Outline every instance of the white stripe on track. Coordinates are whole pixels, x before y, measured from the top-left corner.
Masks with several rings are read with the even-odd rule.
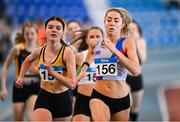
[[[169,118],[168,109],[167,103],[165,95],[165,90],[170,89],[175,89],[180,88],[180,83],[179,82],[180,80],[176,80],[170,83],[164,84],[164,85],[159,87],[157,91],[157,95],[160,108],[160,110],[162,117],[163,121],[165,121],[169,122]]]

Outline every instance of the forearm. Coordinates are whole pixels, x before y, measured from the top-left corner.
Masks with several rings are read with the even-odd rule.
[[[6,87],[7,76],[8,72],[7,68],[3,67],[1,77],[1,89],[5,89]]]
[[[142,63],[146,61],[147,57],[147,50],[146,43],[144,39],[140,40],[143,41],[137,45],[137,53],[139,57],[139,58]]]
[[[88,67],[87,65],[83,65],[78,76],[78,80],[82,79],[85,75],[86,71]]]
[[[140,47],[138,48],[137,49],[137,54],[141,63],[145,62],[147,57],[146,50],[144,48]]]
[[[90,49],[89,48],[88,53],[86,56],[85,62],[88,62],[90,65],[92,63],[94,59],[93,51],[94,50]]]
[[[92,63],[94,58],[92,53],[90,52],[89,51],[86,57],[86,59],[82,65],[81,71],[80,72],[78,76],[78,80],[82,79],[85,75],[86,71],[91,63]]]
[[[130,59],[125,56],[120,52],[116,49],[114,52],[114,53],[122,64],[124,64],[122,65],[128,69],[126,70],[129,70],[132,74],[136,76],[140,74],[141,70],[141,68],[138,61],[134,61]]]
[[[139,54],[140,59],[143,64],[147,59],[147,54],[146,50],[142,50],[144,51],[138,52]]]
[[[89,58],[84,61],[90,64],[93,62],[93,58]]]
[[[141,62],[144,63],[145,62],[147,57],[146,58],[146,54],[139,53],[139,57]]]
[[[35,74],[39,74],[38,65],[37,63],[32,63],[29,69],[29,71]]]
[[[57,80],[61,82],[66,86],[71,89],[75,88],[76,84],[77,84],[76,81],[77,81],[76,78],[71,78],[64,76],[61,74],[60,74],[57,72],[53,70],[51,73],[51,75],[55,77]]]
[[[24,78],[24,76],[29,69],[31,65],[31,63],[27,60],[29,59],[25,59],[22,65],[21,66],[20,75],[19,73],[19,78],[22,79]]]
[[[4,88],[6,88],[6,84],[8,75],[8,70],[10,65],[12,64],[13,60],[13,56],[9,55],[8,56],[6,59],[2,69],[1,76],[1,86],[2,90]]]

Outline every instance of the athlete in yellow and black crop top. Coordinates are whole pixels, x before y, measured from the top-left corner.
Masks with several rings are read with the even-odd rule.
[[[44,55],[46,47],[46,44],[43,48],[42,46],[42,49],[40,53],[39,62],[38,67],[39,65],[39,72],[41,79],[42,82],[55,83],[61,83],[54,78],[54,77],[49,74],[44,65],[45,59],[44,60]],[[59,72],[57,73],[63,73],[61,74],[66,75],[67,73],[67,69],[64,67],[66,67],[64,62],[63,61],[63,55],[65,48],[66,47],[62,46],[57,57],[56,58],[53,62],[52,65],[55,71]]]
[[[13,90],[12,101],[15,102],[24,102],[32,95],[37,95],[39,91],[40,87],[39,86],[40,81],[39,83],[40,78],[39,80],[39,74],[37,74],[33,73],[29,71],[25,74],[24,81],[24,87],[21,89],[16,88],[14,84],[13,86]],[[16,72],[16,78],[17,78],[20,72],[21,66],[26,57],[31,53],[31,52],[27,50],[25,44],[23,43],[19,43],[21,44],[17,44],[17,47],[19,51],[19,55],[17,55],[15,56]]]
[[[18,43],[19,51],[20,51],[18,56],[15,57],[16,63],[15,61],[16,65],[16,69],[15,67],[16,71],[16,78],[19,74],[20,70],[22,64],[24,60],[30,53],[30,52],[25,49],[25,47],[24,43],[20,43],[19,45]]]
[[[75,88],[77,82],[75,66],[75,56],[71,48],[69,47],[64,47],[62,43],[63,42],[62,38],[65,33],[65,23],[63,19],[59,17],[54,16],[50,18],[45,22],[45,26],[46,36],[47,43],[41,47],[37,48],[34,50],[32,52],[25,60],[22,66],[20,73],[16,82],[16,86],[22,89],[24,82],[23,83],[24,75],[29,69],[31,65],[34,61],[38,60],[39,72],[41,78],[40,91],[37,98],[34,109],[34,121],[50,121],[54,120],[58,121],[69,121],[71,120],[72,108],[72,97],[69,89]],[[65,70],[67,67],[67,71]]]
[[[72,96],[70,90],[62,84],[62,82],[58,81],[55,77],[50,74],[49,73],[47,69],[44,65],[45,61],[45,52],[47,45],[43,46],[40,53],[38,67],[39,65],[39,72],[41,79],[41,88],[38,99],[37,99],[34,110],[41,108],[45,108],[49,110],[52,114],[53,118],[63,117],[70,116],[72,113]],[[65,46],[61,46],[61,47],[57,56],[53,62],[52,60],[52,65],[53,69],[59,73],[64,74],[62,75],[67,76],[67,71],[65,63],[63,61]],[[54,87],[62,89],[61,92],[58,89],[55,95],[53,92],[48,90],[52,88],[53,87],[54,89]],[[51,85],[50,88],[48,84],[49,84],[50,83]],[[48,87],[44,87],[44,86],[48,86]]]
[[[15,61],[16,65],[16,69],[15,67],[16,71],[16,76],[17,78],[20,72],[21,66],[26,57],[31,53],[31,52],[27,50],[25,45],[24,43],[20,43],[19,45],[18,43],[19,53],[20,54],[15,57],[16,63]],[[28,71],[25,75],[25,80],[24,78],[25,84],[25,85],[29,85],[34,83],[38,83],[39,81],[39,74],[31,73],[33,72]]]

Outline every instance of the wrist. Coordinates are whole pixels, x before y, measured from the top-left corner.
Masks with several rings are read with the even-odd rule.
[[[83,62],[82,67],[85,65],[88,67],[91,65],[87,62]]]
[[[2,85],[1,90],[6,90],[6,88],[7,87],[3,86]]]
[[[55,73],[53,69],[49,69],[48,71],[51,75],[55,75],[53,74]]]
[[[23,77],[19,76],[18,79],[19,80],[23,80]]]

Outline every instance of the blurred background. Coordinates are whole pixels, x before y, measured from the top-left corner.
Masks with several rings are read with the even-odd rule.
[[[140,110],[140,114],[139,121],[158,121],[169,120],[170,116],[167,99],[165,93],[169,89],[174,87],[178,89],[180,88],[180,19],[180,0],[0,0],[0,69],[2,69],[3,62],[6,57],[9,50],[14,43],[15,34],[19,31],[23,23],[27,21],[31,21],[36,22],[40,27],[46,19],[52,16],[58,16],[62,17],[67,21],[73,19],[80,21],[84,27],[87,27],[93,25],[99,26],[103,28],[103,21],[106,10],[111,7],[122,7],[128,10],[134,19],[138,22],[142,29],[143,35],[146,40],[148,51],[148,58],[146,62],[143,66],[142,71],[144,78],[145,91]],[[7,88],[8,86],[8,97],[5,102],[0,101],[0,120],[12,120],[11,99],[12,83],[15,77],[15,73],[14,64],[10,67]],[[178,105],[174,108],[176,112],[173,114],[180,114],[180,100]],[[174,95],[177,95],[173,98],[180,98],[180,94],[177,92],[173,92]]]

